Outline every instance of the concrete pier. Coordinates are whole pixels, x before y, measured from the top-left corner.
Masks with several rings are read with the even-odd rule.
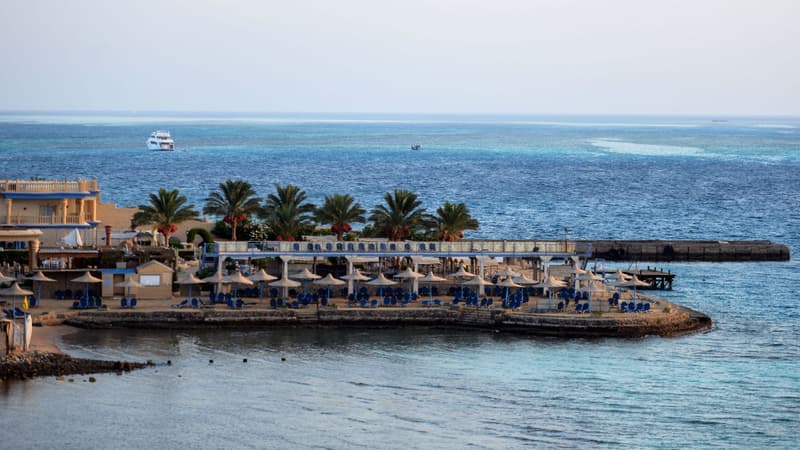
[[[591,257],[614,261],[646,261],[663,262],[686,261],[730,262],[763,261],[788,261],[790,257],[790,251],[787,245],[765,241],[713,241],[691,240],[594,240],[577,242],[591,247]]]

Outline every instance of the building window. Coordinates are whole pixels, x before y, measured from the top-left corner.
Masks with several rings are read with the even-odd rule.
[[[161,282],[161,276],[157,274],[155,275],[139,275],[139,283],[143,286],[160,286]]]

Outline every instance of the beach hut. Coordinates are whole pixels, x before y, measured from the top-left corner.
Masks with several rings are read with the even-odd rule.
[[[136,268],[137,280],[141,286],[137,291],[137,297],[148,299],[157,299],[170,298],[172,295],[173,270],[168,266],[156,260],[152,260],[141,265]]]

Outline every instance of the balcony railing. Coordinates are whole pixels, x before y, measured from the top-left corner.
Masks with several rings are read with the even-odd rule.
[[[466,240],[453,242],[394,241],[380,242],[371,241],[363,242],[356,241],[308,242],[272,241],[254,242],[219,242],[206,245],[206,251],[210,253],[262,253],[285,254],[311,253],[318,254],[388,254],[413,254],[446,256],[450,255],[483,254],[523,255],[540,254],[573,254],[578,250],[584,252],[584,248],[576,249],[576,243],[561,241],[495,240]]]
[[[12,215],[9,221],[7,216],[0,216],[0,225],[4,224],[19,225],[57,225],[61,224],[74,225],[81,225],[85,224],[90,220],[90,216],[86,215],[82,218],[77,214],[68,214],[65,222],[63,216],[59,215],[30,216],[20,215]]]
[[[97,180],[81,180],[71,181],[47,181],[25,180],[0,180],[0,192],[20,192],[37,193],[60,192],[79,192],[98,191],[98,184]]]

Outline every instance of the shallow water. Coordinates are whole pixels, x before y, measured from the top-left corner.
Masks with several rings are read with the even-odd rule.
[[[658,238],[769,239],[790,244],[794,260],[782,263],[660,264],[678,275],[674,291],[658,294],[709,314],[717,324],[713,332],[677,338],[558,340],[479,332],[411,329],[391,330],[352,330],[282,329],[257,331],[91,331],[64,337],[64,349],[77,356],[174,362],[124,375],[97,375],[97,382],[59,382],[51,378],[3,384],[0,407],[8,433],[3,446],[42,448],[240,447],[411,448],[625,447],[796,448],[800,391],[800,307],[795,299],[800,269],[797,253],[800,224],[800,131],[797,118],[738,118],[721,124],[700,118],[385,118],[359,121],[347,116],[324,121],[312,116],[289,121],[273,117],[218,118],[78,117],[23,118],[0,115],[0,157],[6,178],[97,176],[106,201],[138,205],[156,187],[178,187],[198,204],[214,185],[234,175],[251,181],[264,196],[275,183],[299,183],[315,202],[330,192],[350,192],[369,209],[389,188],[404,187],[417,191],[431,209],[445,200],[465,201],[483,226],[469,237],[560,238],[565,224],[574,238]],[[154,153],[142,150],[149,131],[168,126],[186,152]],[[412,153],[407,146],[419,141],[424,149]]]

